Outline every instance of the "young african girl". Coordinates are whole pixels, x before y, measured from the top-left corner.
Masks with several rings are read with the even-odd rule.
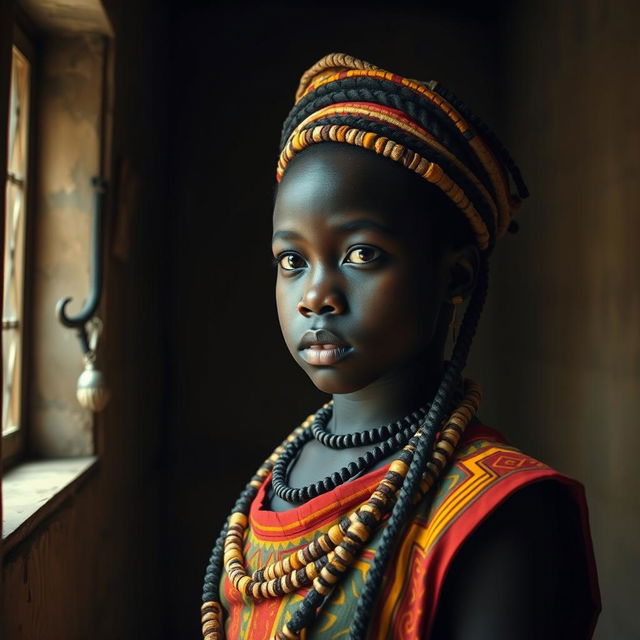
[[[278,315],[286,344],[297,363],[332,400],[306,419],[266,461],[241,494],[214,547],[204,583],[202,618],[204,639],[418,639],[478,640],[590,638],[599,612],[599,597],[582,485],[519,451],[478,419],[480,387],[462,375],[488,287],[488,259],[498,238],[515,227],[512,217],[527,190],[516,166],[492,132],[460,101],[436,82],[420,82],[397,75],[345,54],[328,54],[302,75],[293,109],[284,123],[277,174],[273,243]],[[448,332],[460,327],[449,362],[443,356]],[[461,324],[455,309],[467,306]],[[510,177],[519,195],[511,194]]]

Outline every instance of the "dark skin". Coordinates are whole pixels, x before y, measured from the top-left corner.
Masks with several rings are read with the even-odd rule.
[[[334,412],[328,427],[334,433],[356,432],[401,418],[433,396],[442,374],[443,346],[452,305],[444,301],[455,294],[468,294],[475,278],[470,263],[476,259],[476,249],[471,245],[457,251],[436,251],[429,239],[433,234],[432,216],[419,214],[424,204],[418,197],[421,185],[410,182],[405,171],[374,155],[340,145],[325,144],[313,147],[293,160],[279,188],[275,204],[273,254],[279,260],[276,295],[279,318],[284,337],[291,354],[319,389],[334,396]],[[302,486],[355,459],[362,451],[355,449],[333,451],[312,440],[304,449],[290,476],[291,486]],[[298,345],[306,329],[329,329],[348,342],[352,350],[346,358],[332,366],[317,366],[305,362]],[[275,496],[271,507],[280,510],[292,507]],[[465,257],[466,268],[452,268]]]
[[[351,433],[397,420],[433,397],[442,376],[445,340],[453,308],[449,301],[456,294],[468,298],[475,284],[479,253],[473,242],[457,242],[442,233],[432,187],[396,163],[356,147],[325,143],[310,147],[292,160],[278,189],[273,216],[273,252],[277,262],[276,303],[284,339],[292,355],[318,388],[334,397],[334,412],[327,429],[335,433]],[[584,599],[580,594],[561,612],[555,604],[561,588],[567,587],[561,576],[575,576],[580,570],[580,561],[553,532],[575,530],[556,483],[540,483],[548,486],[541,490],[534,487],[507,501],[478,528],[454,561],[447,578],[432,638],[451,640],[573,638],[564,623],[578,619]],[[288,475],[290,486],[303,486],[321,478],[358,457],[360,450],[329,450],[313,440],[306,445]],[[333,358],[331,342],[304,350],[299,343],[307,330],[329,329],[342,341]],[[271,509],[290,509],[292,505],[272,495]],[[322,360],[317,351],[326,348],[329,361]]]

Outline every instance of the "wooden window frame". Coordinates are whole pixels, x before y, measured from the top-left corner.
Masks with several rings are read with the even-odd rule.
[[[18,428],[2,437],[2,463],[4,471],[9,469],[25,457],[28,450],[29,413],[26,409],[29,392],[28,388],[31,359],[30,345],[31,321],[30,317],[33,261],[35,198],[36,177],[35,172],[36,160],[35,147],[37,142],[36,121],[37,112],[38,60],[38,50],[34,30],[22,16],[17,16],[14,22],[12,43],[27,60],[30,66],[27,141],[27,183],[25,193],[24,226],[23,279],[22,303],[20,311],[21,332],[19,381],[20,387]],[[8,127],[8,122],[3,122],[2,126]]]

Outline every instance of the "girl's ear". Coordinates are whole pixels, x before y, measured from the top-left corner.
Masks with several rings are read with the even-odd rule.
[[[455,296],[461,296],[466,299],[470,296],[476,284],[477,276],[479,265],[479,250],[475,244],[468,244],[459,248],[451,250],[449,257],[449,281],[446,294],[449,299]]]

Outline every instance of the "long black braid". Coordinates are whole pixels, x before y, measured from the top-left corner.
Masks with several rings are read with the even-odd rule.
[[[222,557],[224,540],[227,532],[227,523],[226,521],[220,532],[212,550],[205,573],[205,577],[203,587],[202,602],[219,601],[219,586],[223,568]]]
[[[485,251],[481,256],[476,286],[471,296],[453,352],[452,356],[425,422],[422,435],[419,439],[410,467],[391,515],[383,532],[381,541],[374,557],[358,602],[349,640],[361,640],[365,635],[375,599],[383,577],[385,567],[395,543],[404,525],[434,443],[435,437],[442,421],[450,411],[460,377],[465,367],[472,342],[487,295],[489,268],[488,256]]]
[[[219,601],[219,587],[223,569],[223,547],[228,525],[227,518],[215,542],[205,573],[202,598],[203,602],[214,601]],[[242,492],[234,505],[231,513],[240,511],[247,512],[257,492],[256,488],[249,483]]]

